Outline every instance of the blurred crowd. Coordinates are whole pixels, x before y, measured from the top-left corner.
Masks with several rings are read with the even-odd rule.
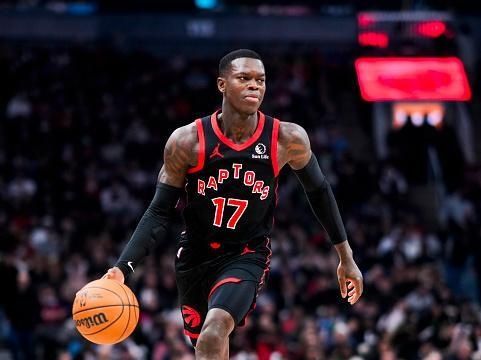
[[[162,164],[163,145],[172,130],[218,108],[221,96],[216,93],[217,59],[156,58],[145,53],[129,53],[103,48],[38,49],[25,46],[4,46],[0,48],[0,262],[2,281],[0,304],[0,359],[126,359],[187,360],[195,357],[187,339],[183,334],[173,267],[175,243],[182,228],[181,214],[177,214],[168,238],[127,282],[139,299],[141,314],[138,328],[129,339],[116,346],[96,346],[80,338],[71,319],[71,307],[76,291],[89,281],[99,278],[115,261],[153,195],[157,174]],[[267,92],[263,110],[285,121],[295,121],[308,129],[314,151],[336,194],[356,260],[364,274],[365,290],[361,301],[351,308],[340,296],[336,277],[337,257],[324,231],[315,221],[296,178],[286,169],[281,173],[270,279],[245,327],[237,328],[232,336],[231,358],[238,360],[338,360],[393,360],[397,359],[450,360],[481,359],[481,312],[479,307],[481,270],[481,168],[465,166],[464,175],[442,202],[437,226],[428,226],[423,211],[410,200],[411,182],[393,160],[379,161],[354,152],[343,128],[345,106],[357,109],[356,96],[353,73],[349,66],[327,62],[320,54],[312,53],[302,56],[266,56]]]

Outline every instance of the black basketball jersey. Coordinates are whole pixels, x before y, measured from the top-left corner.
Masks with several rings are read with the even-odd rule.
[[[273,214],[277,199],[277,177],[278,173],[277,152],[279,121],[259,112],[257,128],[249,140],[241,144],[236,144],[224,135],[218,125],[216,113],[195,121],[197,128],[199,143],[199,154],[197,166],[188,170],[186,186],[187,203],[183,213],[186,226],[185,236],[196,245],[207,244],[214,249],[222,246],[241,245],[255,238],[269,236],[273,223]]]

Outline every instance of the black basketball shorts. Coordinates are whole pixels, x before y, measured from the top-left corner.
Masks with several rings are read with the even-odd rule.
[[[191,247],[186,239],[181,239],[177,248],[177,253],[175,263],[176,277],[180,303],[184,324],[184,332],[190,339],[194,346],[202,328],[207,312],[213,308],[219,308],[228,312],[234,319],[236,326],[243,326],[247,315],[255,308],[255,304],[258,293],[263,286],[267,282],[271,252],[269,238],[256,239],[241,247],[225,249],[222,246],[208,249],[195,249]]]

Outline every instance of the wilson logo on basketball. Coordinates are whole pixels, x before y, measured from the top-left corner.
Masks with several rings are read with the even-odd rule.
[[[93,316],[91,316],[75,320],[76,326],[76,327],[80,327],[84,326],[87,328],[100,325],[109,321],[104,313],[100,313]]]
[[[194,328],[199,326],[201,322],[201,317],[199,313],[194,309],[191,307],[185,305],[183,306],[182,307],[182,313],[184,318],[184,322],[191,327]]]

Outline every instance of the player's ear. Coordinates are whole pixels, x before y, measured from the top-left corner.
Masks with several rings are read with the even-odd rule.
[[[221,93],[225,93],[225,87],[226,83],[225,78],[221,77],[218,77],[217,80],[217,85],[218,89]]]

